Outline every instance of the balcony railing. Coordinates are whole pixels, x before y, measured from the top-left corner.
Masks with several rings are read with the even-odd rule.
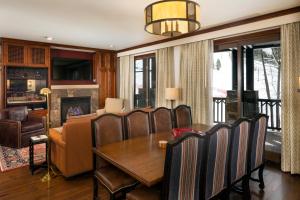
[[[265,114],[269,116],[268,129],[275,130],[281,130],[281,100],[277,99],[258,99],[259,112]],[[214,97],[213,100],[213,119],[215,123],[225,122],[227,120],[225,119],[226,113],[226,98],[218,97]]]

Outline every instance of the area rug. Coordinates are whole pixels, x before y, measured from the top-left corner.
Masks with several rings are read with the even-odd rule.
[[[22,167],[30,165],[29,164],[29,147],[19,149],[15,149],[6,147],[0,146],[0,166],[1,172],[3,172]],[[41,163],[45,161],[46,149],[45,144],[39,144],[34,146],[34,163]]]

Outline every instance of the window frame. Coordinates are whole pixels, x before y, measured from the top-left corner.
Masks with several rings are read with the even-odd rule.
[[[154,63],[153,61],[155,72],[154,70],[155,76],[155,82],[156,80],[156,54],[154,53],[149,53],[151,54],[147,54],[136,56],[134,58],[134,108],[141,108],[136,105],[136,73],[143,73],[143,85],[145,89],[146,93],[145,94],[145,106],[147,107],[151,106],[150,103],[150,71],[151,73],[153,69],[150,70],[150,64],[149,66],[150,60],[150,59],[154,59]],[[136,61],[138,60],[143,60],[143,71],[137,71],[136,68]]]

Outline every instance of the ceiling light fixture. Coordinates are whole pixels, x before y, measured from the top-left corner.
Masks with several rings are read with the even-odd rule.
[[[151,4],[145,8],[145,30],[150,33],[153,34],[167,36],[171,36],[171,37],[192,32],[199,30],[201,25],[200,22],[200,5],[194,1],[186,0],[163,0]]]
[[[52,41],[53,39],[53,37],[45,36],[45,39],[48,41]]]

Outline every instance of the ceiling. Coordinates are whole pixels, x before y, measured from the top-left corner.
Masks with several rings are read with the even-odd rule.
[[[129,47],[165,38],[149,34],[144,31],[144,8],[156,0],[0,0],[0,37],[4,37],[46,42],[45,36],[49,36],[54,38],[53,43],[57,43],[97,48],[118,50]],[[246,18],[260,15],[293,7],[300,5],[299,0],[200,0],[196,0],[201,5],[201,20],[202,28],[218,25]]]

